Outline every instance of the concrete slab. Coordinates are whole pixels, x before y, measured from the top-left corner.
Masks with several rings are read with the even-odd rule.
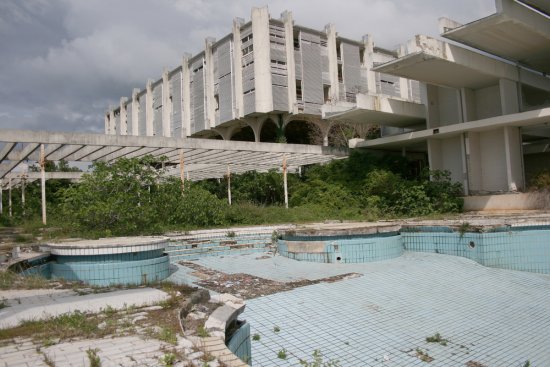
[[[148,288],[133,289],[116,291],[105,293],[83,295],[69,294],[66,292],[56,292],[46,293],[42,291],[10,291],[0,292],[0,299],[3,297],[10,300],[10,307],[0,309],[0,329],[13,327],[26,320],[38,320],[62,314],[76,311],[87,312],[99,312],[108,305],[115,309],[119,309],[134,305],[139,306],[143,306],[153,304],[168,298],[168,294],[157,289]],[[24,298],[17,298],[14,296],[24,294]],[[31,292],[36,292],[36,296],[32,296]]]

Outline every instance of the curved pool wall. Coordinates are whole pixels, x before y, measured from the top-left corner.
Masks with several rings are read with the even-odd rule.
[[[550,226],[525,226],[521,227],[500,227],[489,229],[483,232],[465,232],[455,231],[447,227],[405,227],[401,229],[401,236],[405,250],[423,252],[429,252],[466,257],[486,266],[512,270],[518,270],[539,273],[550,274]]]
[[[98,286],[125,285],[134,285],[145,284],[162,280],[169,276],[170,258],[164,251],[169,240],[165,238],[143,237],[139,238],[114,238],[58,244],[49,244],[43,249],[51,252],[48,263],[35,264],[31,263],[32,267],[23,271],[22,274],[27,275],[39,274],[52,279],[61,279],[71,281],[81,281],[88,284]]]
[[[125,261],[115,256],[112,257],[103,255],[87,257],[84,261],[79,262],[63,260],[63,262],[52,262],[50,265],[51,279],[62,279],[72,281],[82,281],[89,284],[99,286],[107,286],[120,284],[129,285],[134,285],[145,284],[162,280],[169,276],[169,256],[162,253],[155,257],[146,259]]]
[[[518,270],[539,273],[550,274],[550,226],[500,227],[480,230],[476,232],[462,231],[448,227],[425,226],[403,227],[397,232],[360,235],[360,234],[342,236],[338,235],[318,236],[313,235],[295,236],[297,235],[285,236],[278,242],[278,250],[282,256],[302,261],[333,263],[356,263],[378,261],[398,257],[405,251],[428,252],[465,257],[486,266],[512,270]]]
[[[359,263],[386,260],[400,256],[404,250],[399,232],[387,232],[383,233],[362,235],[336,235],[318,236],[312,235],[302,236],[298,235],[284,236],[278,243],[278,250],[281,255],[296,260],[303,261],[329,263]]]

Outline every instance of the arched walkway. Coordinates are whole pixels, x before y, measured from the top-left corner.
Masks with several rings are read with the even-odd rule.
[[[293,120],[288,123],[285,128],[285,135],[287,143],[294,144],[298,144],[323,145],[323,135],[321,129],[314,123],[302,120]]]
[[[255,141],[255,137],[253,129],[249,126],[245,126],[240,129],[236,130],[235,130],[231,136],[230,140],[237,141],[246,141],[253,142]]]

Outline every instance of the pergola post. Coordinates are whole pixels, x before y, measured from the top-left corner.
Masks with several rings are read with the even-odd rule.
[[[228,203],[231,207],[232,204],[231,189],[231,176],[230,167],[228,164],[227,169],[227,176],[228,194]]]
[[[46,188],[45,181],[46,183],[45,172],[45,153],[44,144],[41,144],[40,153],[40,158],[41,180],[41,191],[42,213],[42,221],[45,226],[47,224],[46,211]]]
[[[9,213],[9,217],[12,217],[12,180],[10,177],[9,182],[9,188],[8,203]]]
[[[21,194],[22,212],[23,216],[24,216],[26,212],[25,211],[25,183],[26,181],[24,176],[22,177],[21,186]]]
[[[287,177],[287,168],[286,155],[287,154],[283,155],[283,163],[282,167],[283,173],[283,178],[284,194],[285,208],[288,209],[288,196]]]
[[[181,149],[180,154],[180,174],[181,186],[182,194],[184,193],[185,189],[185,179],[184,160],[184,153],[183,149]]]
[[[3,181],[1,178],[0,180],[0,215],[3,215],[3,185]]]

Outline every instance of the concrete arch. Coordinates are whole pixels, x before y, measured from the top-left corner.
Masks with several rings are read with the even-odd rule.
[[[285,137],[287,142],[293,144],[298,144],[319,145],[323,144],[325,135],[322,129],[315,123],[311,121],[299,119],[294,119],[289,121],[284,128]]]
[[[250,125],[246,125],[242,127],[234,129],[230,138],[230,140],[237,141],[245,141],[254,142],[256,141],[255,137],[256,135],[254,131]]]

